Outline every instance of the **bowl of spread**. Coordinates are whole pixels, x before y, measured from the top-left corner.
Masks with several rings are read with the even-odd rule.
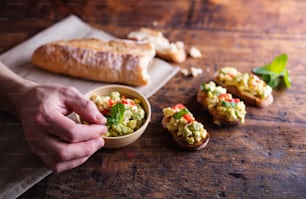
[[[140,92],[133,88],[128,86],[118,85],[106,85],[92,90],[85,94],[86,97],[95,103],[100,112],[107,118],[107,133],[102,135],[105,141],[104,148],[119,148],[127,146],[135,142],[145,131],[150,121],[151,117],[151,107],[149,102],[146,97],[141,94]],[[85,121],[77,114],[77,120],[81,123],[91,125]]]

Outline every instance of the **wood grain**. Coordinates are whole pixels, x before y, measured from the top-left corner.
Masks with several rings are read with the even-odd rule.
[[[17,0],[0,2],[0,54],[70,14],[75,14],[91,25],[123,39],[130,31],[143,27],[155,28],[162,31],[172,41],[180,40],[185,42],[186,49],[194,45],[201,50],[203,57],[199,59],[188,58],[186,62],[178,65],[183,68],[198,67],[203,68],[203,75],[192,78],[178,74],[165,86],[149,99],[153,109],[152,120],[145,134],[135,144],[119,150],[110,150],[102,149],[83,165],[73,170],[49,176],[19,198],[233,198],[306,198],[306,148],[305,144],[306,136],[306,90],[305,86],[306,64],[305,58],[306,46],[306,2],[297,0],[288,1],[242,0],[233,1],[225,0],[171,0],[167,1],[129,0],[107,0],[103,1],[85,0],[70,1],[60,0],[51,1]],[[212,79],[215,71],[226,65],[233,66],[244,72],[249,72],[252,68],[264,65],[271,62],[273,58],[281,53],[285,53],[290,57],[287,65],[292,79],[292,87],[288,90],[274,90],[274,104],[264,109],[247,106],[247,116],[245,125],[230,127],[218,127],[213,124],[211,115],[195,101],[196,91],[201,83]],[[162,108],[179,102],[184,103],[205,126],[212,137],[207,147],[199,152],[187,152],[178,148],[170,135],[161,127]]]

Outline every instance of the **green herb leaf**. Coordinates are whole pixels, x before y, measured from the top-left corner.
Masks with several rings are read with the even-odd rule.
[[[200,86],[200,90],[203,91],[207,91],[205,87],[206,85],[206,83],[202,83]]]
[[[237,106],[237,103],[233,102],[230,102],[223,100],[221,102],[222,105],[228,108],[231,108],[229,107],[234,108]]]
[[[271,77],[271,75],[267,74],[265,74],[261,76],[263,80],[263,81],[268,82],[270,81]]]
[[[175,119],[179,119],[185,115],[185,114],[189,113],[189,112],[187,108],[184,108],[182,109],[178,112],[173,115],[173,116]]]
[[[280,80],[278,76],[270,76],[270,79],[268,83],[267,84],[273,88],[276,88],[279,84]]]
[[[270,86],[273,88],[277,88],[280,83],[280,79],[282,76],[286,87],[289,88],[291,85],[287,69],[286,70],[286,66],[288,58],[286,54],[281,54],[273,60],[271,64],[265,65],[265,66],[252,69],[253,72],[258,75],[261,75],[262,79]]]
[[[124,116],[125,109],[124,104],[120,103],[115,104],[111,109],[110,112],[110,117],[107,117],[107,125],[109,126],[114,125],[118,125],[116,124],[122,123]]]
[[[264,75],[269,75],[274,74],[274,73],[267,69],[269,65],[265,65],[265,66],[260,67],[252,69],[252,70],[255,74]]]
[[[290,82],[288,70],[286,69],[284,72],[284,77],[283,75],[284,82],[287,88],[290,88],[291,86],[291,82]]]
[[[271,64],[267,66],[267,70],[268,70],[276,74],[280,75],[285,69],[287,63],[287,59],[288,59],[286,54],[283,54],[275,58]]]

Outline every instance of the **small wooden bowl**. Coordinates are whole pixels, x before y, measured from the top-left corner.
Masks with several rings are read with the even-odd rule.
[[[92,90],[85,94],[86,97],[89,98],[94,94],[105,96],[109,95],[113,91],[117,91],[122,95],[128,97],[126,98],[139,99],[141,102],[141,104],[145,111],[146,115],[145,121],[144,122],[142,126],[134,132],[130,134],[122,136],[115,137],[111,137],[103,136],[105,143],[104,147],[107,148],[121,148],[129,145],[135,142],[145,131],[150,121],[151,117],[151,107],[149,102],[146,97],[141,94],[140,92],[133,88],[127,86],[117,85],[108,85],[100,87],[99,87],[93,90]],[[82,120],[78,114],[77,115],[77,120],[82,124]]]

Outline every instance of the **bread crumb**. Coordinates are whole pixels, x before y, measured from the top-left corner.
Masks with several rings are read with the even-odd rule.
[[[187,77],[188,76],[196,77],[196,76],[200,75],[203,71],[201,68],[191,67],[190,70],[186,69],[181,69],[180,71],[183,75]]]
[[[189,51],[189,55],[194,58],[198,58],[202,57],[202,55],[200,51],[200,50],[193,46],[192,46]]]
[[[186,69],[181,69],[180,71],[184,76],[188,76],[190,74],[188,70]]]
[[[152,24],[153,27],[157,27],[158,25],[158,21],[153,21]]]
[[[193,77],[195,77],[199,75],[204,71],[200,68],[191,67],[191,73]]]

